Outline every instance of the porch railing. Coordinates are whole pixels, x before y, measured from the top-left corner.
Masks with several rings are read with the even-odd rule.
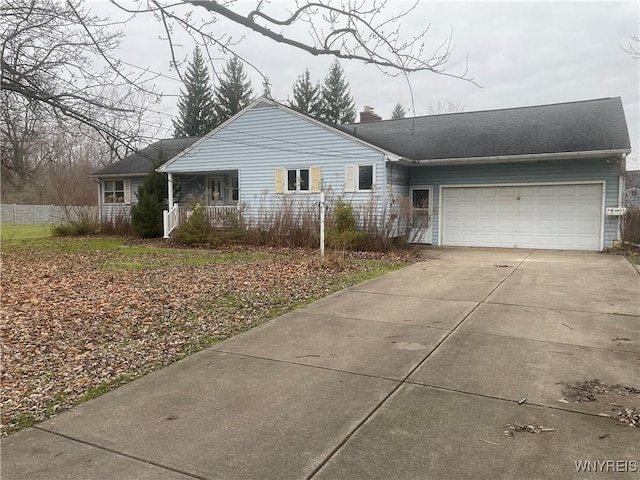
[[[211,226],[218,229],[223,229],[235,226],[237,225],[241,218],[241,207],[233,205],[231,206],[200,206],[196,208],[203,208]],[[193,211],[193,207],[185,207],[180,208],[179,218],[180,224],[186,223],[189,219]]]
[[[179,204],[174,204],[172,208],[168,210],[163,211],[163,222],[164,238],[169,238],[170,233],[179,225]]]

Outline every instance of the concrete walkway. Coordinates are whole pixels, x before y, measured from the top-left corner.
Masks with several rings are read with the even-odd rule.
[[[603,383],[640,386],[640,275],[623,257],[593,253],[489,249],[425,249],[425,261],[333,295],[149,375],[39,425],[2,440],[2,479],[244,479],[543,479],[592,478],[576,471],[576,461],[612,461],[599,469],[617,469],[616,479],[637,478],[640,467],[640,430],[597,415],[614,409],[608,402],[564,403],[561,383],[599,378]],[[536,434],[524,432],[506,435],[507,425],[536,423],[555,430]],[[638,394],[617,399],[640,410]]]

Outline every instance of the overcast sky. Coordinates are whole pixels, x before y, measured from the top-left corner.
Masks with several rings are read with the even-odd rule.
[[[434,48],[452,32],[455,49],[447,68],[449,73],[462,74],[468,64],[468,73],[482,88],[462,80],[426,72],[410,75],[416,115],[429,114],[429,106],[451,102],[472,111],[554,103],[620,96],[624,105],[633,151],[631,164],[640,169],[640,60],[635,60],[620,47],[629,43],[629,34],[638,34],[640,23],[640,7],[637,1],[613,2],[485,2],[423,1],[402,24],[402,32],[410,37],[431,24],[426,41],[427,49]],[[235,49],[271,79],[273,98],[284,102],[290,97],[294,81],[308,66],[313,81],[323,80],[332,59],[315,57],[290,47],[279,45],[259,35],[247,31],[223,19],[215,26],[221,30],[245,38]],[[405,79],[385,76],[372,66],[344,61],[343,65],[358,111],[367,104],[384,118],[389,118],[394,105],[399,101],[407,110],[411,104],[411,94]],[[159,24],[151,17],[138,16],[127,24],[120,56],[126,61],[176,78],[170,67],[170,56],[166,43],[159,39],[161,32]],[[155,80],[156,90],[165,94],[161,105],[154,107],[164,112],[164,135],[171,136],[170,118],[177,113],[176,102],[181,86],[179,81],[161,77]],[[95,12],[120,16],[105,0],[93,0],[88,3]],[[262,78],[252,68],[246,68],[257,95],[262,92]],[[184,57],[190,55],[194,44],[184,37],[177,52]],[[408,7],[410,3],[392,2],[392,9]],[[273,2],[277,8],[286,8],[291,2]],[[239,7],[246,10],[253,2],[241,2]],[[210,15],[205,11],[195,9],[197,15]],[[218,68],[225,62],[221,58]]]

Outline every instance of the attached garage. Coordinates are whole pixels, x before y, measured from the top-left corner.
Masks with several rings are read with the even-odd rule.
[[[604,182],[576,184],[485,186],[441,186],[441,217],[440,224],[442,245],[522,248],[589,250],[598,250],[602,249]]]
[[[410,232],[414,232],[416,218],[426,226],[424,235],[406,235],[409,241],[436,245],[550,249],[597,250],[612,246],[621,236],[621,210],[626,159],[631,149],[621,98],[604,98],[592,100],[506,109],[436,115],[389,121],[361,123],[352,129],[361,138],[402,156],[387,166],[388,189],[395,197],[408,196],[413,206]],[[430,191],[428,209],[416,208],[415,191]]]

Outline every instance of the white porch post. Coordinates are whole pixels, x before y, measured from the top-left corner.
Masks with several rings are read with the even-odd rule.
[[[101,224],[103,220],[102,215],[102,180],[98,178],[97,182],[98,208],[98,220]]]
[[[173,177],[172,173],[168,173],[168,207],[169,211],[171,211],[173,207],[174,202],[173,193]]]

